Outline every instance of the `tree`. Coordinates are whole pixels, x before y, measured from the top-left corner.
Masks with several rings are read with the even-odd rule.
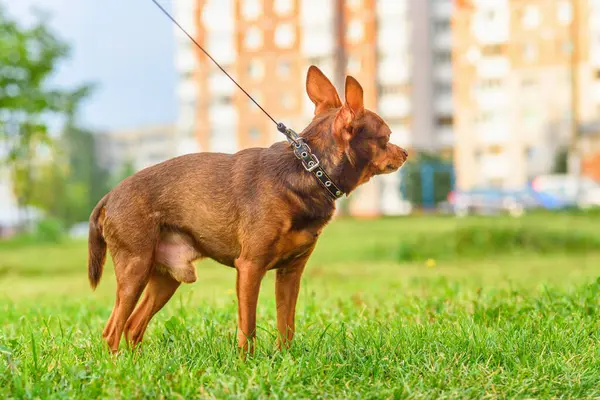
[[[445,200],[452,189],[453,179],[452,174],[453,172],[452,161],[435,154],[419,153],[417,157],[407,162],[402,169],[402,186],[404,197],[415,206],[423,206],[426,201],[437,204]],[[423,199],[423,192],[424,178],[423,174],[424,168],[429,168],[433,171],[432,182],[430,182],[433,188],[433,196],[429,199]]]
[[[63,116],[89,93],[90,88],[84,85],[72,90],[49,88],[48,79],[55,70],[58,62],[69,55],[69,47],[55,36],[44,22],[48,20],[47,15],[38,12],[36,24],[27,28],[18,25],[15,21],[8,18],[1,3],[0,6],[0,143],[4,150],[1,154],[3,164],[9,167],[18,201],[21,206],[30,203],[33,188],[32,183],[33,160],[40,150],[48,147],[52,141],[46,123],[50,115]]]

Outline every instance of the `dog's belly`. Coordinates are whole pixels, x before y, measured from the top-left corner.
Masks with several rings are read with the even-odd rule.
[[[198,252],[194,245],[192,240],[183,233],[173,232],[167,232],[161,234],[160,240],[156,247],[155,258],[155,262],[161,270],[170,274],[176,280],[180,282],[189,283],[196,281],[196,271],[192,261],[202,258],[202,254]]]

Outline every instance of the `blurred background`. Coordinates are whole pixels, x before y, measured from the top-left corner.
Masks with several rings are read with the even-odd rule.
[[[338,213],[356,217],[441,213],[462,217],[471,214],[504,214],[516,217],[535,210],[591,209],[600,204],[600,0],[161,0],[161,4],[276,118],[300,132],[310,120],[314,109],[304,90],[307,66],[317,64],[340,90],[347,74],[355,76],[365,89],[365,106],[379,113],[393,130],[392,141],[410,150],[410,161],[397,173],[378,177],[341,202]],[[97,201],[119,181],[138,170],[181,154],[202,151],[234,152],[247,147],[266,146],[283,139],[270,122],[149,0],[82,2],[70,0],[0,1],[0,160],[0,236],[4,238],[27,232],[52,235],[62,231],[79,238],[87,234],[86,220]]]

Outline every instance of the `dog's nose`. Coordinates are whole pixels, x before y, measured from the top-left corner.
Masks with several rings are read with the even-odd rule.
[[[408,159],[408,151],[402,148],[401,147],[401,151],[406,159],[407,157]]]

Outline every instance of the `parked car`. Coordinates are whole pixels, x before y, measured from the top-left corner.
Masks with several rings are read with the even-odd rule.
[[[571,175],[558,174],[554,175],[545,175],[534,178],[531,186],[535,192],[547,194],[561,199],[572,206],[576,206],[582,208],[587,208],[600,206],[600,184],[589,178],[585,177],[578,178]]]
[[[531,184],[520,190],[510,190],[491,188],[483,188],[464,191],[456,191],[451,193],[448,199],[453,208],[455,215],[462,216],[470,214],[489,214],[505,212],[513,216],[520,216],[528,210],[537,209],[557,210],[572,207],[578,207],[587,208],[600,206],[600,185],[589,178],[581,178],[581,180],[568,175],[544,175],[534,179]]]
[[[450,194],[448,200],[457,216],[465,216],[471,214],[481,214],[485,215],[501,213],[507,213],[515,217],[523,215],[527,209],[536,207],[536,199],[527,191],[514,191],[491,188],[479,188],[466,191],[455,191]]]

